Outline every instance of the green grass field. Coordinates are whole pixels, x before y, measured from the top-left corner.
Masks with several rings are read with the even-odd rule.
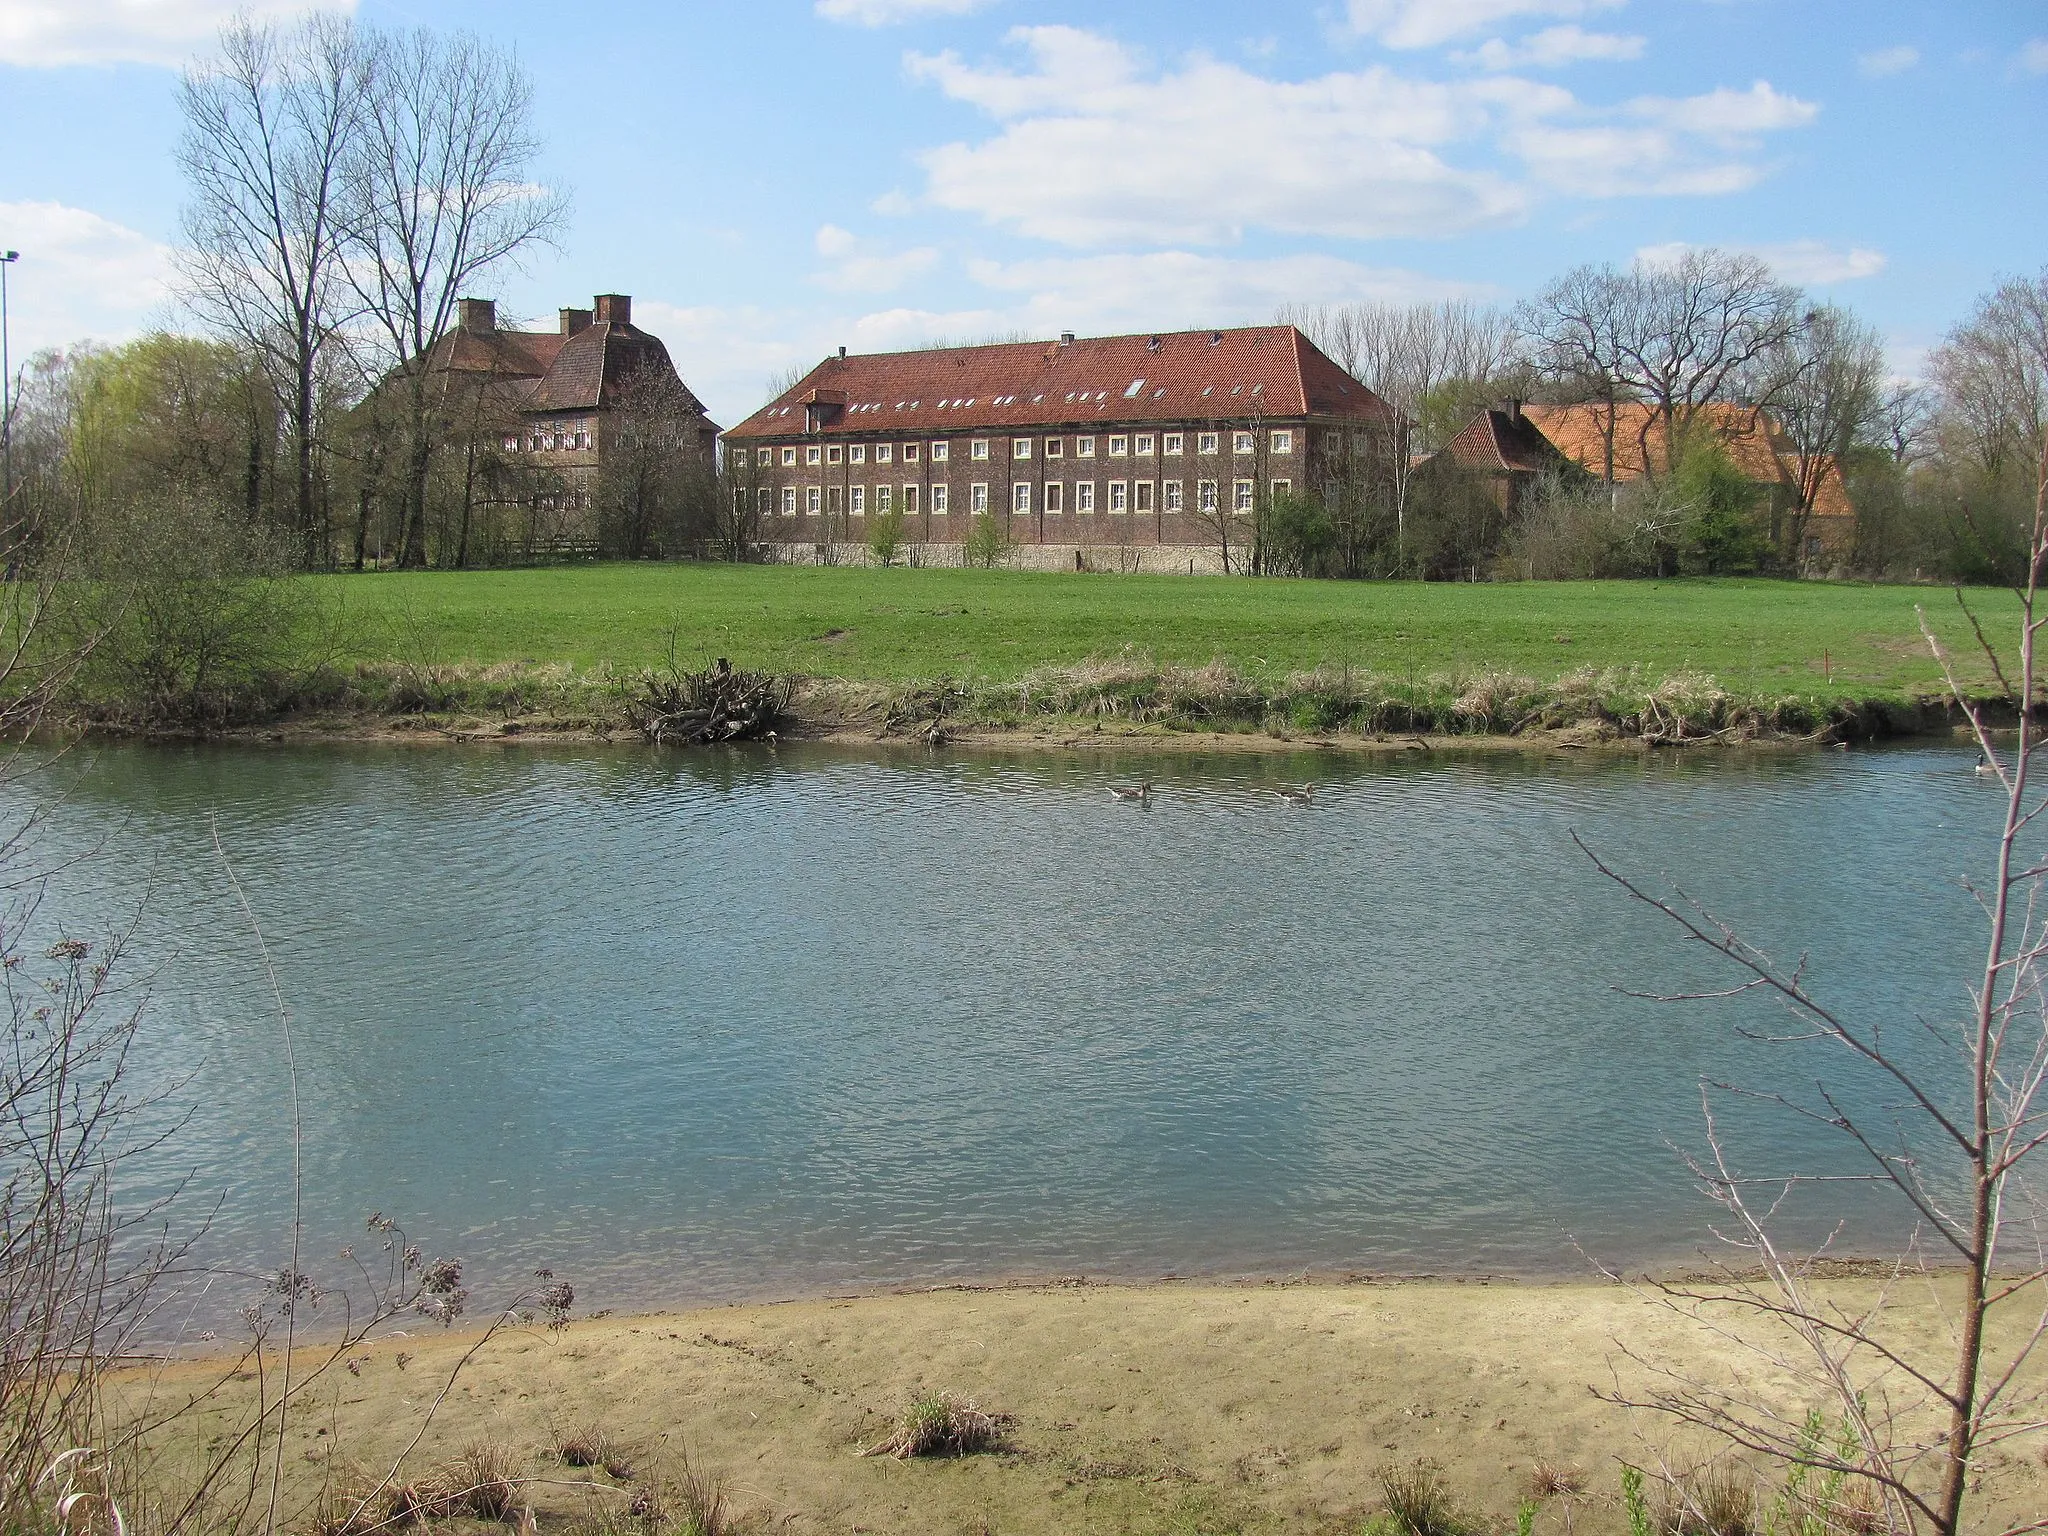
[[[1653,676],[1699,670],[1737,695],[1867,699],[1937,691],[1940,677],[1916,629],[1915,604],[1924,604],[1941,633],[1961,643],[1969,634],[1950,593],[1938,588],[1738,580],[1467,585],[1046,574],[998,571],[638,564],[470,573],[392,573],[324,578],[361,622],[368,658],[420,665],[550,663],[635,669],[662,661],[673,635],[678,658],[692,664],[722,654],[740,665],[889,683],[949,677],[1005,681],[1042,666],[1138,654],[1163,664],[1223,661],[1250,678],[1335,666],[1420,682],[1503,670],[1546,682],[1579,668],[1636,667]],[[1994,634],[2008,628],[2015,609],[2010,595],[1983,591],[1971,600]]]

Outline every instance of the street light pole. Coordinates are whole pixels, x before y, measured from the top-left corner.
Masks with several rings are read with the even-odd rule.
[[[11,458],[12,402],[11,391],[12,377],[8,338],[6,284],[8,267],[19,260],[18,250],[0,251],[0,517],[6,516],[11,509],[12,487]]]

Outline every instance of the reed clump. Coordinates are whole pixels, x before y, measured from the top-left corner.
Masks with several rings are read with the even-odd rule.
[[[986,1411],[972,1401],[947,1392],[923,1392],[912,1399],[890,1436],[861,1453],[866,1456],[889,1455],[899,1459],[965,1456],[999,1449],[1014,1421],[1011,1415]]]

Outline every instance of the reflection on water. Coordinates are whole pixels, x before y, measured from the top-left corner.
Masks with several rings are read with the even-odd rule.
[[[1980,940],[1957,879],[1987,854],[1992,806],[1956,751],[1530,763],[1514,757],[1258,758],[863,756],[816,748],[693,754],[520,749],[112,749],[96,755],[43,834],[44,857],[98,850],[61,874],[43,915],[74,931],[115,926],[148,888],[135,953],[159,968],[143,1053],[150,1074],[191,1074],[192,1122],[131,1189],[137,1199],[184,1173],[225,1199],[209,1251],[248,1264],[275,1260],[288,1236],[290,1146],[283,1046],[255,949],[211,842],[215,824],[268,938],[293,1015],[303,1107],[309,1252],[348,1242],[373,1208],[491,1274],[553,1263],[600,1305],[1017,1273],[1580,1269],[1573,1243],[1615,1262],[1649,1263],[1693,1250],[1706,1218],[1666,1140],[1697,1141],[1701,1076],[1793,1082],[1814,1064],[1736,1039],[1745,1004],[1653,1006],[1613,990],[1726,982],[1572,849],[1572,829],[1623,868],[1682,884],[1784,954],[1810,950],[1818,985],[1848,1008],[1897,1020],[1954,1014]],[[1756,1166],[1842,1166],[1811,1128],[1731,1114]],[[1157,784],[1149,812],[1105,792],[1144,773]],[[1289,807],[1269,787],[1316,779],[1314,808]]]

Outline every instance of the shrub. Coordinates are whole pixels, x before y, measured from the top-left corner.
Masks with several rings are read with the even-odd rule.
[[[889,511],[876,515],[870,520],[867,537],[868,549],[877,561],[885,567],[891,565],[903,544],[904,518],[902,512],[892,507]]]
[[[915,1457],[944,1457],[974,1454],[998,1448],[1013,1417],[984,1411],[971,1401],[943,1392],[925,1392],[912,1399],[892,1435],[862,1454],[871,1456],[888,1454],[900,1459]]]
[[[963,546],[963,556],[967,563],[985,568],[991,568],[1008,560],[1017,543],[1009,530],[1008,517],[996,514],[978,514],[973,517],[971,528]]]

